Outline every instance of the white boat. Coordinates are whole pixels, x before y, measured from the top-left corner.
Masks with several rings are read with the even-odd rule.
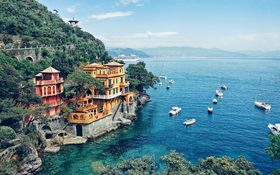
[[[221,97],[223,97],[223,92],[220,90],[216,90],[216,94],[215,92],[216,96]]]
[[[212,113],[213,111],[213,107],[210,107],[209,105],[208,109],[208,113]]]
[[[162,82],[159,82],[160,87],[162,84]]]
[[[132,54],[133,55],[127,55],[129,56],[124,55],[120,55],[117,57],[115,57],[116,60],[121,61],[136,62],[137,62],[141,59],[137,56]]]
[[[227,86],[224,84],[223,84],[219,87],[223,90],[228,90],[228,86]]]
[[[170,86],[167,86],[166,89],[169,90],[170,88]]]
[[[173,80],[169,80],[169,84],[174,84],[176,82]]]
[[[194,119],[186,119],[183,124],[187,126],[194,124],[196,121],[196,119],[192,118]]]
[[[217,99],[213,99],[213,104],[217,104],[218,102],[218,100]]]
[[[169,116],[176,115],[181,112],[181,108],[177,107],[172,107],[173,108],[169,111],[169,115],[171,115]]]
[[[274,125],[272,124],[268,124],[268,127],[273,135],[279,135],[280,133],[280,123],[278,123]]]
[[[166,76],[162,76],[162,75],[158,77],[161,79],[167,79],[167,77]]]
[[[271,105],[269,105],[269,104],[265,102],[255,101],[254,104],[255,102],[255,106],[261,109],[266,110],[270,110],[271,109]]]

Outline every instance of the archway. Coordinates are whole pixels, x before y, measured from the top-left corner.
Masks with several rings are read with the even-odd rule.
[[[83,130],[82,125],[78,124],[77,126],[76,124],[76,135],[79,136],[83,136]]]
[[[34,62],[34,59],[30,56],[26,57],[25,59],[31,62]]]
[[[44,125],[41,129],[45,134],[45,138],[47,139],[52,138],[53,134],[51,129],[50,126],[46,125]]]

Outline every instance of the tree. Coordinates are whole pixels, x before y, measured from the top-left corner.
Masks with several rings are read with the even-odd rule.
[[[83,72],[74,72],[70,74],[69,74],[67,78],[67,81],[68,85],[66,95],[71,97],[75,97],[76,98],[74,104],[75,107],[76,105],[78,100],[83,96],[84,96],[87,90],[94,88],[101,90],[103,90],[103,85],[100,81],[88,74]]]
[[[9,141],[16,138],[16,134],[14,130],[12,128],[5,126],[0,126],[0,144],[4,141]]]
[[[147,88],[152,87],[159,81],[158,77],[154,76],[152,72],[148,72],[146,68],[145,67],[145,63],[143,62],[139,62],[136,64],[130,64],[127,68],[127,80],[130,81],[130,89],[140,91],[138,92],[143,92],[144,90],[145,89],[149,89]]]
[[[278,135],[279,136],[270,135],[270,145],[266,150],[267,153],[274,159],[280,159],[280,136]]]

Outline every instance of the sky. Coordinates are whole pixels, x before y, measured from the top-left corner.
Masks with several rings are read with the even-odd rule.
[[[142,48],[183,46],[192,47],[217,48],[235,51],[254,51],[252,50],[265,51],[280,50],[280,0],[38,0],[47,7],[51,11],[56,8],[60,17],[67,21],[73,17],[80,21],[78,25],[85,31],[102,40],[105,44],[107,48],[117,47]]]

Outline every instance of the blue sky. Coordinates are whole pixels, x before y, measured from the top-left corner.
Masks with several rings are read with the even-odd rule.
[[[280,0],[39,0],[39,2],[47,6],[50,10],[57,9],[59,16],[66,21],[73,17],[80,20],[79,26],[84,30],[89,32],[104,42],[107,47],[119,47],[142,48],[168,46],[184,46],[227,49],[235,51],[252,50],[280,50]]]

